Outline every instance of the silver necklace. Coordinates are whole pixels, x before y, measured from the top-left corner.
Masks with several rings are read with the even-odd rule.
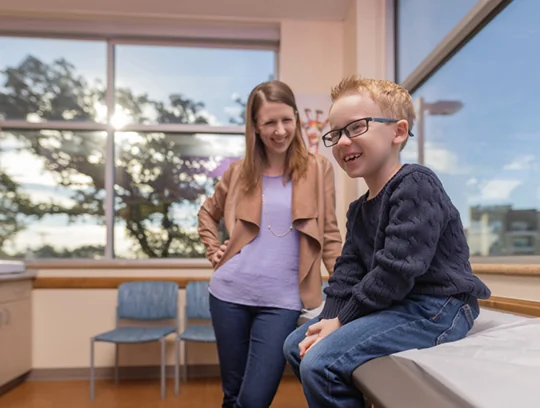
[[[292,223],[289,228],[285,233],[279,234],[273,231],[272,226],[271,228],[270,220],[266,211],[264,204],[264,191],[262,194],[262,204],[265,217],[266,221],[268,222],[268,226],[267,227],[270,232],[277,237],[283,237],[290,233],[292,231],[293,227]]]

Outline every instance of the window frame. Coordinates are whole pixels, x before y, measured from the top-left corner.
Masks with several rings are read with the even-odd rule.
[[[479,0],[472,8],[440,42],[417,66],[410,75],[399,82],[402,86],[412,93],[437,72],[440,67],[462,48],[486,25],[509,4],[513,1],[511,0]],[[397,37],[398,33],[398,27],[399,23],[398,14],[399,0],[394,0],[394,32]],[[394,50],[394,70],[397,76],[399,65],[399,58],[396,39]]]
[[[236,135],[245,133],[245,125],[232,125],[222,126],[183,124],[129,124],[117,130],[110,125],[115,107],[115,73],[116,59],[115,46],[120,45],[144,45],[185,47],[266,50],[274,52],[274,78],[279,79],[279,26],[266,24],[260,25],[186,23],[187,28],[176,22],[145,24],[104,22],[50,21],[39,21],[27,19],[0,18],[0,37],[94,41],[106,44],[106,78],[107,88],[105,98],[107,108],[107,123],[96,123],[61,121],[34,123],[21,120],[0,120],[0,129],[79,131],[107,131],[105,159],[105,224],[106,232],[104,261],[123,263],[127,261],[115,257],[114,244],[115,203],[114,198],[114,138],[115,132],[151,132],[183,134],[211,134]],[[70,260],[40,259],[39,263],[69,264],[84,258]],[[175,264],[190,266],[198,258],[179,258],[174,260]],[[171,258],[151,260],[153,262],[171,262]]]

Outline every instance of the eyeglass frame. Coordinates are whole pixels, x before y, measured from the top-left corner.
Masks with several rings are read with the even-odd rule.
[[[397,123],[401,120],[392,119],[388,118],[368,117],[364,117],[353,121],[341,128],[333,129],[325,133],[321,138],[324,144],[327,148],[337,145],[344,132],[349,139],[353,139],[366,133],[369,129],[369,122],[386,123]],[[362,121],[366,121],[366,130],[352,137],[347,129],[351,124]],[[327,140],[325,137],[331,133],[335,132],[339,132],[339,137],[335,143],[328,141],[328,142],[333,144],[326,144]],[[408,134],[411,138],[415,136],[409,128]]]

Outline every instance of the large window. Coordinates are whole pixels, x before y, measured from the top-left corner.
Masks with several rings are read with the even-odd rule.
[[[540,33],[536,16],[540,14],[540,2],[533,0],[512,1],[419,88],[413,91],[413,97],[422,108],[417,114],[424,117],[424,163],[437,172],[461,214],[467,233],[472,256],[521,256],[540,255],[540,136],[537,120],[539,87],[537,68],[540,58]],[[418,161],[418,155],[413,151],[406,151],[404,157],[410,161]]]
[[[414,70],[455,26],[474,6],[480,0],[396,0],[396,8],[398,21],[396,34],[397,44],[397,78],[401,81],[411,74]]]
[[[164,44],[154,45],[103,41],[0,37],[0,204],[0,258],[126,258],[203,257],[205,252],[196,232],[196,213],[202,201],[210,194],[228,164],[243,157],[245,149],[243,135],[244,109],[247,96],[254,86],[275,76],[275,48],[252,49]]]

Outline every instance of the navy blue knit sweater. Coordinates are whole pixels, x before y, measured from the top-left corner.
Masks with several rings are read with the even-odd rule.
[[[341,254],[336,261],[334,272],[325,291],[327,299],[320,318],[337,318],[344,324],[370,313],[390,307],[392,303],[406,298],[409,293],[439,296],[456,296],[477,307],[477,299],[487,299],[491,291],[472,273],[469,261],[469,250],[459,213],[449,198],[437,176],[428,168],[414,164],[405,164],[375,197],[367,201],[367,193],[351,204],[348,210],[346,240]]]

